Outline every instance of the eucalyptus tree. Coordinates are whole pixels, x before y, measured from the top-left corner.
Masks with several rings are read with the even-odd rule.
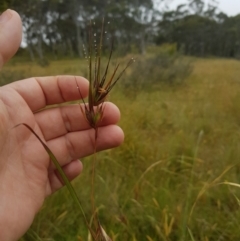
[[[156,19],[157,11],[154,6],[155,1],[151,0],[123,0],[119,1],[115,0],[103,0],[101,1],[91,0],[81,2],[83,6],[83,11],[87,14],[89,18],[100,19],[104,17],[112,23],[107,27],[112,34],[116,34],[117,36],[115,43],[119,45],[125,45],[127,52],[131,47],[131,45],[136,45],[136,46],[142,54],[145,52],[145,48],[146,42],[150,41],[153,34],[153,30],[154,22]]]
[[[47,22],[47,12],[48,6],[47,1],[35,0],[28,0],[24,1],[11,1],[11,3],[10,7],[13,9],[18,11],[18,12],[21,16],[23,24],[23,28],[25,41],[28,49],[32,58],[34,58],[34,55],[37,54],[39,59],[40,59],[40,63],[44,61],[44,50],[43,52],[44,44],[44,38],[46,34]]]
[[[156,2],[166,1],[168,0],[105,0],[41,0],[27,0],[23,1],[11,0],[1,0],[10,4],[11,8],[19,12],[23,21],[25,42],[33,59],[37,53],[38,58],[44,60],[44,54],[51,52],[57,57],[60,53],[64,54],[69,54],[72,56],[82,56],[82,44],[86,41],[88,24],[90,19],[101,19],[104,17],[112,23],[108,27],[110,35],[117,35],[115,45],[123,45],[127,53],[134,45],[141,53],[145,52],[146,43],[153,41],[153,37],[155,33],[156,21],[159,14],[155,7]]]

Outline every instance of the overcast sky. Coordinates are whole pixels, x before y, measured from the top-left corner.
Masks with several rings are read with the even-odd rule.
[[[218,4],[220,10],[230,16],[232,16],[236,15],[240,13],[240,0],[218,0],[219,4],[219,6]],[[167,0],[171,3],[169,4],[171,9],[176,9],[174,8],[180,4],[182,4],[188,2],[187,0]],[[205,0],[206,3],[208,3],[208,0]]]

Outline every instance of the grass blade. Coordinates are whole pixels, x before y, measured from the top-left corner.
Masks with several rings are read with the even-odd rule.
[[[80,201],[72,185],[68,179],[62,168],[59,163],[52,151],[50,149],[42,140],[30,126],[25,123],[20,123],[13,128],[15,128],[19,126],[24,126],[32,132],[40,142],[48,154],[51,160],[54,164],[58,171],[65,184],[71,195],[73,199],[79,208],[82,214],[87,227],[91,233],[93,237],[95,236],[92,231],[89,225],[83,209]]]

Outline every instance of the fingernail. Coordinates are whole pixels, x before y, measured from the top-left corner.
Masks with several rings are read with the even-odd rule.
[[[12,16],[11,10],[9,9],[5,11],[0,15],[0,23],[2,23],[8,21]]]

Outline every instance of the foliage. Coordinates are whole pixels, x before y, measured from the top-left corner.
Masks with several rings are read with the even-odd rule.
[[[239,38],[240,34],[239,21],[239,16],[229,17],[225,13],[218,11],[217,0],[209,0],[207,6],[204,0],[190,0],[185,4],[181,4],[174,10],[168,11],[165,9],[157,8],[157,2],[168,4],[168,0],[132,0],[110,1],[106,0],[100,1],[60,0],[32,0],[24,1],[4,0],[0,8],[10,7],[19,12],[23,20],[24,41],[28,52],[32,61],[36,61],[43,65],[47,64],[47,58],[52,59],[57,59],[65,57],[84,57],[82,45],[87,42],[87,34],[88,24],[90,19],[97,21],[104,16],[110,23],[107,30],[109,36],[116,36],[114,45],[117,49],[123,51],[118,55],[124,55],[130,53],[133,49],[138,53],[145,54],[148,46],[154,43],[160,44],[171,43],[176,43],[178,51],[188,55],[201,56],[215,56],[240,58],[240,49]]]
[[[11,0],[2,0],[0,3],[0,13],[1,13],[8,8],[11,2]]]
[[[139,91],[146,91],[157,90],[163,85],[175,86],[184,84],[184,83],[191,72],[191,61],[176,53],[161,52],[151,57],[137,59],[135,66],[133,66],[131,73],[129,76],[121,81],[124,93],[128,96],[135,97]]]
[[[83,43],[86,43],[88,24],[91,19],[97,21],[104,17],[113,24],[109,26],[108,31],[110,35],[117,35],[117,40],[114,45],[125,45],[127,49],[132,45],[136,46],[141,52],[145,52],[145,45],[150,39],[153,34],[151,31],[151,25],[155,18],[155,11],[152,0],[110,1],[106,0],[102,1],[87,1],[73,0],[69,1],[65,0],[60,1],[56,0],[29,0],[27,1],[13,1],[10,7],[19,12],[23,20],[24,40],[32,60],[38,59],[43,60],[46,53],[50,53],[56,58],[64,56],[69,56],[74,57],[78,56],[83,57],[84,55],[82,47]]]
[[[190,9],[195,10],[190,12],[186,5],[180,5],[176,11],[168,11],[163,14],[162,20],[158,24],[159,30],[158,35],[156,38],[156,43],[160,44],[168,42],[172,42],[177,43],[177,49],[185,54],[197,56],[215,56],[240,58],[240,43],[239,45],[240,31],[239,25],[240,23],[240,15],[233,17],[229,17],[222,12],[219,13],[216,6],[210,5],[204,12],[204,2],[201,0],[191,0],[189,4]]]

